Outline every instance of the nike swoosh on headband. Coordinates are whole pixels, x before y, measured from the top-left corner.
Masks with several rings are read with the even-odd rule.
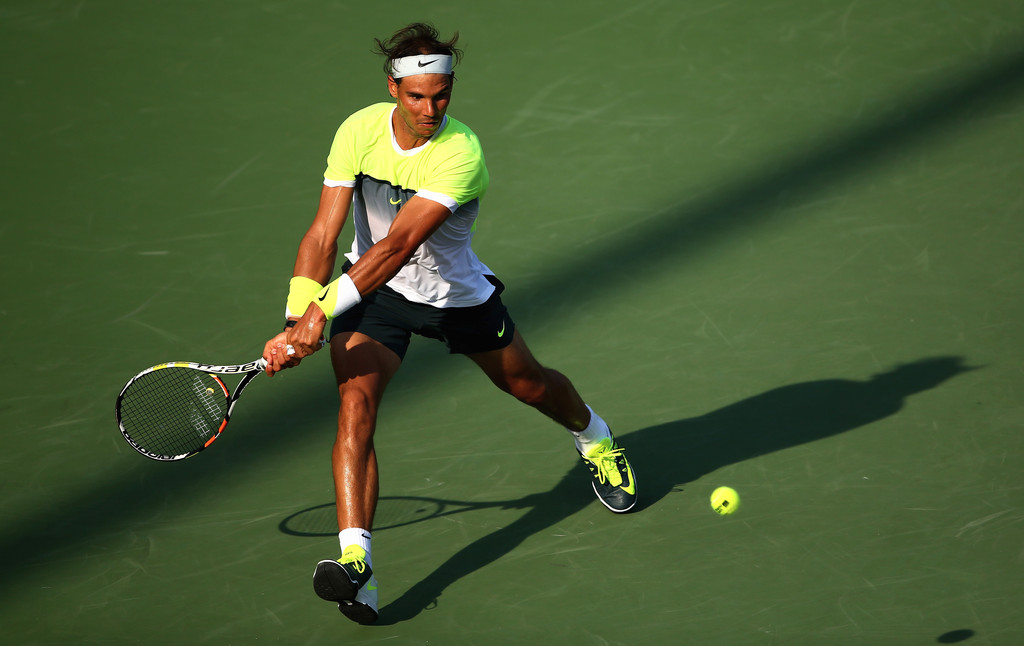
[[[414,75],[427,74],[444,74],[448,75],[452,73],[453,57],[449,55],[433,54],[419,55],[402,57],[392,61],[391,68],[391,76],[396,79]]]

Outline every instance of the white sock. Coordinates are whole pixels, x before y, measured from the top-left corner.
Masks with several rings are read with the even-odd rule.
[[[606,422],[588,406],[587,407],[591,414],[590,422],[586,428],[579,432],[569,429],[573,437],[577,448],[580,452],[586,455],[590,449],[604,439],[611,437],[611,432]]]
[[[359,528],[348,528],[339,532],[339,541],[343,553],[345,548],[351,545],[356,545],[362,548],[366,553],[365,561],[372,569],[371,550],[371,533],[365,529]]]

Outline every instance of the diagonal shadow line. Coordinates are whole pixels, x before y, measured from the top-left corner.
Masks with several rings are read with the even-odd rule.
[[[1024,48],[920,97],[862,127],[842,133],[815,149],[782,163],[778,169],[724,187],[700,203],[670,211],[643,227],[618,235],[614,241],[592,249],[548,270],[543,279],[523,280],[516,290],[526,298],[508,291],[506,300],[514,311],[534,294],[548,292],[580,304],[599,296],[611,286],[657,270],[660,265],[678,260],[691,250],[706,246],[729,233],[766,220],[773,214],[766,206],[821,190],[840,177],[973,114],[983,112],[1016,95],[1024,80]],[[122,474],[84,489],[78,494],[7,527],[0,536],[0,592],[15,589],[18,579],[56,553],[63,554],[108,530],[114,533],[153,514],[153,492],[182,499],[197,497],[215,480],[243,464],[255,461],[293,442],[294,432],[280,433],[275,422],[255,423],[247,430],[246,450],[237,450],[229,456],[203,456],[194,467],[156,471],[147,476],[151,494],[140,495],[136,475]],[[274,406],[273,419],[300,419],[313,406],[327,406],[328,395],[306,395]],[[437,380],[439,369],[432,369],[428,378]],[[249,408],[258,415],[258,405]]]
[[[638,492],[646,509],[676,489],[724,466],[856,429],[898,413],[910,395],[927,390],[973,368],[964,365],[961,357],[934,357],[899,366],[865,381],[834,379],[798,383],[774,389],[696,418],[680,420],[632,432],[621,437],[634,465],[644,465],[637,470]],[[596,501],[589,489],[580,463],[548,492],[533,494],[507,504],[528,510],[513,522],[463,547],[396,599],[381,609],[378,625],[393,625],[413,618],[421,612],[435,607],[444,591],[454,583],[508,554],[525,540],[557,524]]]
[[[524,281],[515,286],[525,293],[566,292],[578,305],[606,294],[614,284],[657,272],[662,265],[677,264],[683,259],[706,249],[712,242],[757,223],[762,225],[773,217],[778,218],[783,207],[822,191],[857,171],[952,127],[980,115],[1018,96],[1024,88],[1024,47],[981,69],[908,101],[869,122],[779,162],[776,168],[716,190],[703,200],[670,209],[634,229],[617,233],[613,242],[589,251],[586,261],[580,262],[575,254],[567,254],[562,266],[552,267],[532,284]],[[629,276],[622,276],[625,267]]]

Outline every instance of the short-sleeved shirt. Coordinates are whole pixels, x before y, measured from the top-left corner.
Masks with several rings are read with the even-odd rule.
[[[495,287],[485,276],[493,274],[477,257],[471,247],[480,201],[486,191],[489,178],[479,140],[467,126],[447,116],[429,142],[411,150],[402,150],[396,142],[392,125],[393,103],[380,103],[353,113],[338,129],[330,152],[324,181],[325,185],[354,187],[352,216],[356,232],[351,250],[346,256],[353,264],[374,244],[384,238],[403,204],[413,196],[430,199],[447,207],[452,214],[417,250],[388,285],[407,299],[441,308],[476,306],[488,300]]]

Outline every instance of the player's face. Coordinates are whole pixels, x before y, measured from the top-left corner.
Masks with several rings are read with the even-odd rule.
[[[397,99],[394,123],[396,137],[402,148],[420,145],[435,134],[443,119],[451,97],[452,87],[452,76],[441,74],[423,74],[403,78],[399,84],[389,77],[388,83],[391,96]]]

